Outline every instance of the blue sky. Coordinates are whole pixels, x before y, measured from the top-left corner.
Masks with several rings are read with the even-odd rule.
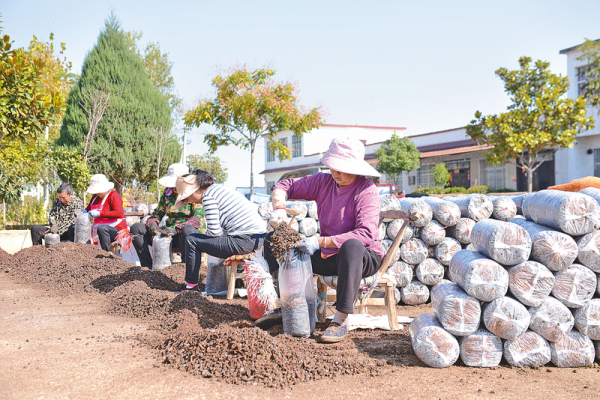
[[[268,65],[277,70],[277,79],[298,81],[302,104],[311,107],[322,105],[327,112],[327,123],[407,127],[409,133],[414,134],[465,126],[477,109],[485,113],[503,112],[508,104],[501,82],[493,73],[498,67],[518,68],[518,57],[525,55],[550,62],[554,73],[566,74],[566,56],[559,54],[559,50],[581,43],[585,38],[600,39],[600,1],[525,1],[297,1],[143,1],[19,1],[6,1],[0,8],[4,29],[19,46],[26,46],[33,35],[46,40],[52,31],[57,42],[66,42],[67,56],[78,74],[87,51],[92,48],[112,8],[121,21],[123,29],[143,31],[142,46],[149,41],[158,42],[174,64],[173,73],[178,92],[190,106],[196,99],[212,95],[211,79],[220,68],[244,62],[253,68]],[[230,170],[227,186],[249,186],[249,152],[229,147],[217,152]],[[201,134],[206,128],[200,128],[191,135],[191,153],[206,152]],[[261,142],[256,157],[256,171],[260,172],[264,163],[264,146]],[[254,181],[264,185],[260,175]]]

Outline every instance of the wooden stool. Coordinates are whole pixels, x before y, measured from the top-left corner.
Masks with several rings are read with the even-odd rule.
[[[246,275],[245,271],[241,272],[238,272],[238,266],[245,264],[246,260],[255,255],[254,253],[250,253],[243,255],[235,255],[228,258],[224,260],[223,264],[228,267],[228,272],[227,276],[228,280],[228,289],[226,298],[229,300],[233,299],[234,294],[235,290],[235,283],[237,279],[242,279],[245,284],[246,282]]]

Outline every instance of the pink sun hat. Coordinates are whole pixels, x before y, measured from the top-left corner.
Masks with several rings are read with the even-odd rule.
[[[357,139],[346,138],[332,139],[329,149],[325,153],[321,160],[322,164],[334,170],[349,174],[365,176],[379,177],[382,175],[365,160],[365,147],[361,141]]]

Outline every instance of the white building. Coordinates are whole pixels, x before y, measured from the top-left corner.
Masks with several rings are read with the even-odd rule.
[[[570,149],[561,149],[556,154],[556,184],[566,183],[574,179],[590,176],[595,176],[600,177],[600,118],[597,108],[588,107],[588,116],[593,116],[595,120],[595,128],[582,133],[578,135],[574,147]],[[586,77],[585,70],[587,65],[585,60],[577,60],[582,54],[578,45],[560,51],[560,54],[567,54],[567,75],[570,85],[568,93],[568,97],[574,99],[582,95],[582,87],[586,81]]]

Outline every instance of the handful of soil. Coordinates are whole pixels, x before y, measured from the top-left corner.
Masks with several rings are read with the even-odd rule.
[[[282,258],[288,251],[296,246],[298,242],[302,240],[302,236],[298,232],[293,229],[285,222],[281,222],[281,223],[273,225],[275,231],[271,238],[271,249],[273,256],[277,259]]]

